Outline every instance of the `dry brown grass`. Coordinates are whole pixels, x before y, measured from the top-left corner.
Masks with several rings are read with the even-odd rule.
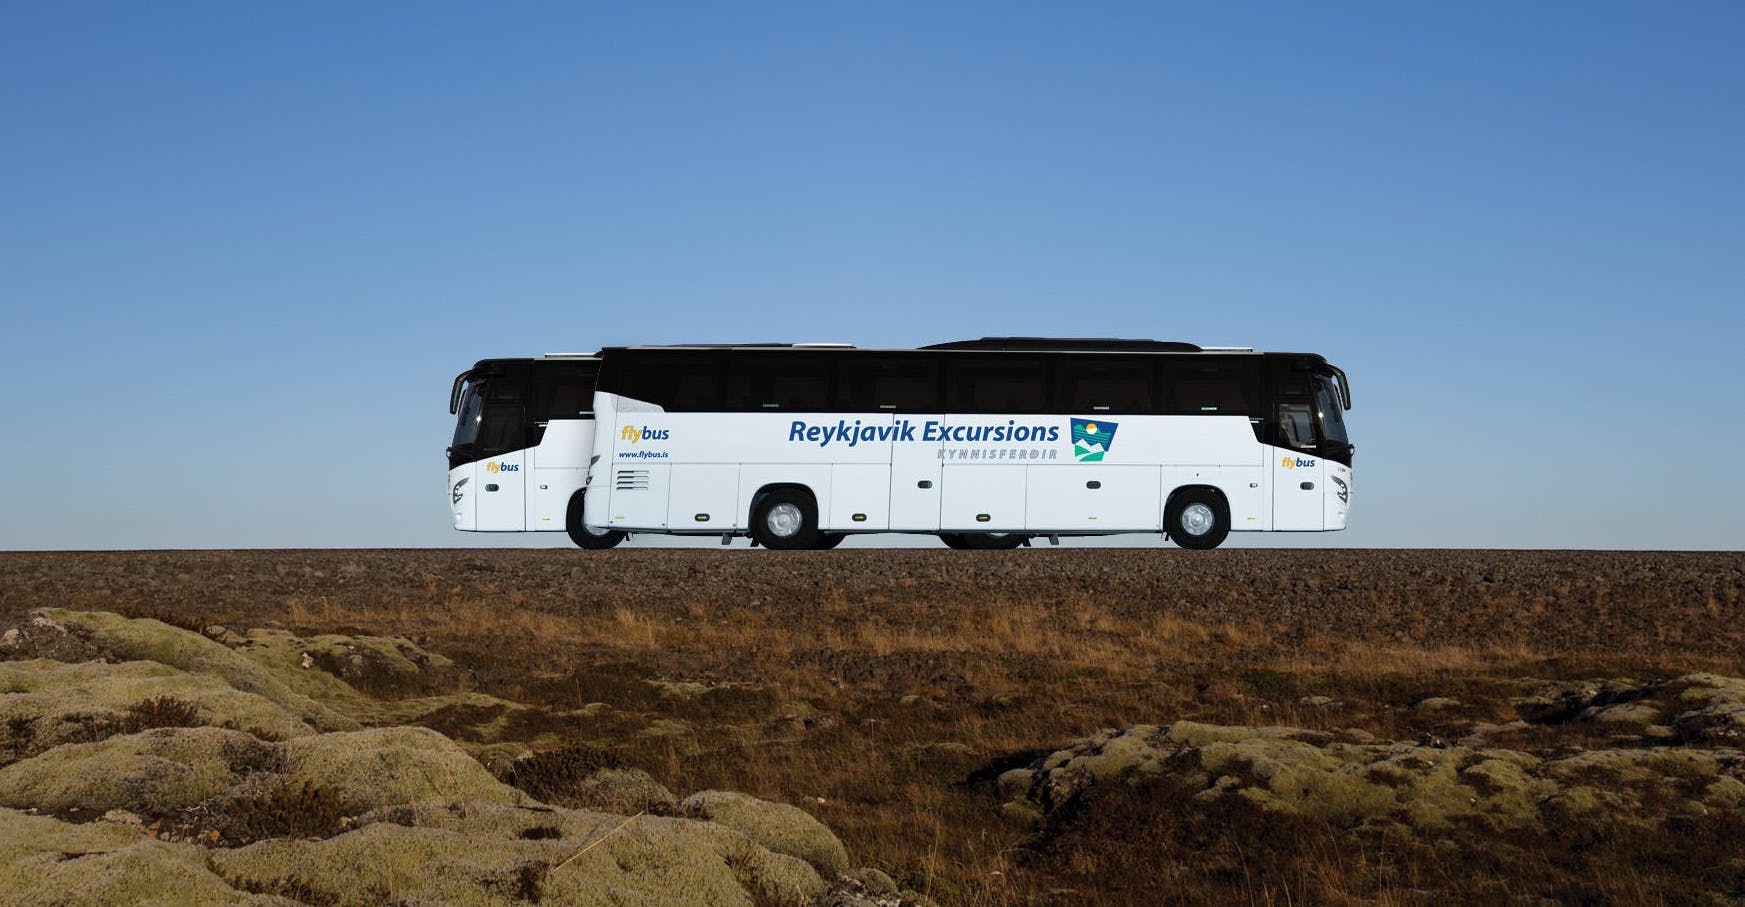
[[[117,610],[198,627],[211,623],[406,636],[467,666],[487,693],[561,710],[606,702],[604,715],[533,721],[525,729],[647,771],[678,794],[719,787],[802,805],[837,830],[856,857],[947,903],[1429,903],[1450,895],[1498,899],[1472,879],[1537,880],[1519,891],[1563,899],[1648,903],[1667,897],[1666,876],[1638,865],[1627,848],[1654,850],[1655,842],[1586,843],[1536,858],[1517,841],[1459,854],[1403,851],[1322,827],[1185,809],[1167,790],[1134,795],[1044,842],[1000,820],[989,782],[997,770],[1105,728],[1176,720],[1362,729],[1396,740],[1444,734],[1444,722],[1409,708],[1427,695],[1462,699],[1464,720],[1507,720],[1510,696],[1541,681],[1705,670],[1745,675],[1745,558],[1738,555],[1395,552],[1218,552],[1200,557],[1158,551],[864,552],[795,553],[685,551],[447,552],[219,552],[0,556],[0,613],[42,605]],[[702,696],[663,696],[653,681],[703,683]],[[659,721],[683,722],[683,732],[654,737],[636,732]],[[1338,709],[1303,705],[1304,696],[1331,696]],[[1582,853],[1611,855],[1604,871]]]

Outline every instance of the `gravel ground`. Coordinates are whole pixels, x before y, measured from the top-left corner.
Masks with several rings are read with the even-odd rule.
[[[758,551],[632,550],[589,553],[555,550],[367,550],[0,553],[0,609],[15,611],[36,606],[181,609],[207,620],[275,616],[287,603],[397,601],[407,605],[500,597],[556,614],[587,615],[627,606],[649,614],[682,613],[701,603],[715,609],[750,605],[780,627],[817,630],[819,620],[853,621],[854,610],[819,611],[818,602],[847,598],[895,623],[957,626],[962,615],[1018,604],[1041,605],[1090,598],[1119,618],[1166,614],[1197,622],[1263,622],[1288,642],[1320,634],[1430,646],[1522,643],[1563,653],[1738,651],[1745,636],[1738,609],[1745,598],[1745,553],[1338,550],[1238,550],[1198,553],[1138,549],[1038,550],[1004,552],[882,550],[782,553]]]

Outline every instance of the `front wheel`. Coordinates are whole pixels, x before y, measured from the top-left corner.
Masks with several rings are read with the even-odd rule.
[[[578,493],[572,497],[566,513],[566,531],[573,542],[580,548],[590,550],[603,550],[615,547],[626,539],[626,533],[616,530],[597,530],[587,527],[583,520],[584,493]]]
[[[1169,538],[1182,548],[1193,550],[1209,550],[1218,547],[1226,538],[1230,530],[1230,516],[1228,507],[1221,495],[1208,489],[1185,489],[1174,496],[1166,513],[1166,531]]]

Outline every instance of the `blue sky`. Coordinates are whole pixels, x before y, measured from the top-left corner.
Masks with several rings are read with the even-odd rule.
[[[906,346],[994,333],[1149,337],[1324,353],[1351,373],[1360,500],[1348,532],[1258,544],[1745,548],[1744,420],[1735,411],[1745,316],[1745,5],[1736,4],[510,4],[0,4],[0,350],[14,386],[5,403],[0,548],[526,544],[450,531],[443,496],[448,381],[473,359],[643,342],[817,339]]]

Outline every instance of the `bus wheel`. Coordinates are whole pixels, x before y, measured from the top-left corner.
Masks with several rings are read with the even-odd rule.
[[[1026,542],[1029,537],[1018,533],[968,533],[957,536],[960,548],[970,550],[1006,550],[1018,548]]]
[[[792,489],[778,489],[767,494],[760,500],[753,515],[750,532],[757,543],[771,550],[799,550],[819,547],[821,541],[815,502],[808,493]]]
[[[963,535],[952,533],[942,533],[937,537],[949,548],[956,550],[967,550],[969,546],[965,543]]]
[[[836,548],[846,537],[846,533],[821,533],[816,548],[822,550],[827,550]]]
[[[579,493],[573,496],[566,512],[566,529],[570,538],[580,548],[591,550],[601,550],[613,548],[622,542],[626,537],[626,533],[615,530],[595,530],[587,527],[583,521],[583,511],[584,493]]]
[[[1228,507],[1220,495],[1208,489],[1190,488],[1173,495],[1166,516],[1167,536],[1181,548],[1193,550],[1208,550],[1218,547],[1226,538],[1230,530],[1230,517]]]

